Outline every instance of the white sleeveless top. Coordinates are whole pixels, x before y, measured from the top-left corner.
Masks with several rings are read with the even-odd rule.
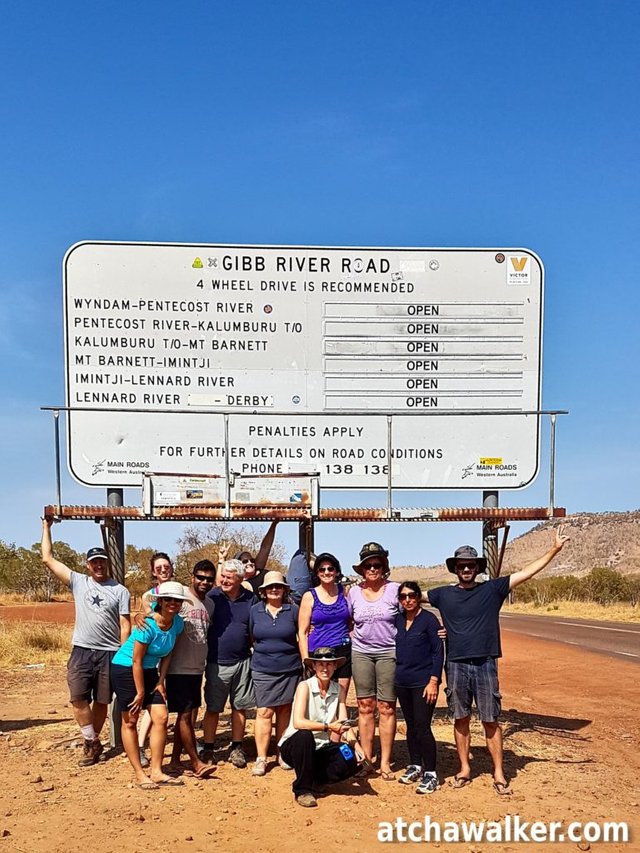
[[[335,721],[338,715],[339,693],[339,683],[331,681],[325,698],[322,697],[317,677],[315,675],[303,682],[307,685],[308,691],[306,718],[312,721],[329,724]],[[312,731],[317,749],[329,743],[330,732]],[[280,746],[297,731],[291,720],[278,745]]]

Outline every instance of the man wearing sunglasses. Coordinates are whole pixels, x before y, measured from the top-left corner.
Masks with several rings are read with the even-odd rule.
[[[214,601],[206,595],[214,586],[216,574],[215,565],[205,558],[194,565],[191,585],[188,591],[192,600],[183,604],[180,614],[184,621],[184,632],[177,638],[166,678],[168,711],[177,713],[170,770],[181,771],[180,759],[183,749],[188,754],[196,777],[204,778],[214,771],[213,765],[205,763],[198,756],[195,732],[195,724],[202,697],[202,683],[207,660],[209,623],[214,610]]]
[[[447,633],[446,691],[450,710],[454,718],[454,736],[461,768],[452,783],[454,788],[461,788],[471,783],[469,723],[474,700],[485,731],[487,748],[493,763],[493,788],[500,795],[512,794],[504,774],[502,732],[498,722],[501,711],[501,697],[498,680],[497,659],[502,656],[500,639],[499,612],[510,591],[542,571],[562,549],[568,537],[563,534],[564,527],[560,526],[556,531],[554,543],[547,552],[521,570],[483,583],[478,583],[475,577],[486,569],[486,562],[472,546],[461,546],[446,561],[447,569],[457,576],[458,583],[451,586],[442,586],[428,591],[428,598],[431,605],[439,610]]]

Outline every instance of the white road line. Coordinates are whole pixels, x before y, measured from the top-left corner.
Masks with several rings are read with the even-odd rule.
[[[638,635],[640,631],[629,629],[624,629],[612,628],[605,626],[601,626],[582,623],[577,623],[561,621],[552,619],[547,619],[550,624],[571,626],[588,629],[602,630],[614,632],[627,633]],[[501,614],[501,618],[517,618],[520,614],[513,614],[506,613]],[[533,617],[536,618],[547,618],[545,617]]]
[[[625,633],[638,634],[640,632],[629,629],[624,629],[612,628],[605,626],[600,626],[581,623],[561,622],[553,619],[554,624],[572,626],[591,629]]]

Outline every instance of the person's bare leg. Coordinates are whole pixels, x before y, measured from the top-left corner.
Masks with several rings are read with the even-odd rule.
[[[194,772],[198,775],[211,766],[201,761],[198,755],[196,741],[195,732],[193,728],[193,718],[191,712],[187,711],[178,715],[176,722],[174,737],[179,738],[181,746],[187,753],[191,762]],[[174,764],[174,757],[172,756],[172,764]],[[175,763],[179,763],[179,759]]]
[[[375,718],[374,716],[376,704],[375,697],[368,697],[357,700],[359,717],[358,718],[358,723],[360,738],[360,742],[367,760],[372,764],[374,752]]]
[[[151,717],[149,711],[145,710],[141,716],[138,731],[138,744],[140,749],[144,749],[145,747],[151,726]]]
[[[242,741],[244,737],[246,722],[246,711],[236,709],[232,709],[232,713],[231,717],[232,723],[232,741]]]
[[[282,705],[275,708],[275,738],[277,744],[289,725],[291,715],[292,705],[290,702],[290,704]]]
[[[165,704],[151,704],[149,708],[152,723],[150,734],[150,778],[155,782],[165,781],[171,778],[162,771],[162,764],[167,736],[168,712]]]
[[[345,692],[345,696],[348,696],[350,686],[351,682],[351,676],[346,678],[339,678],[338,680],[339,686],[344,688]]]
[[[470,755],[470,716],[454,720],[454,738],[460,764],[460,769],[457,775],[464,778],[471,778]]]
[[[497,722],[482,722],[485,732],[487,748],[493,763],[493,773],[494,781],[502,784],[506,784],[503,768],[503,743],[502,730],[500,726]]]
[[[94,729],[98,738],[105,722],[109,706],[103,703],[93,702],[92,713]]]
[[[180,723],[181,715],[178,713],[174,726],[172,751],[169,764],[169,769],[173,771],[177,771],[181,769],[180,761],[184,747]]]
[[[71,702],[73,709],[74,717],[79,727],[90,725],[93,725],[93,713],[89,702],[85,700],[76,700]]]
[[[145,783],[149,781],[144,771],[140,762],[137,729],[138,716],[124,711],[122,714],[121,735],[124,748],[128,759],[134,771],[136,779],[139,783]]]
[[[254,734],[257,754],[257,758],[267,759],[271,738],[273,717],[275,709],[271,707],[264,707],[262,708],[257,708],[254,730]],[[239,739],[234,736],[234,740]]]
[[[217,731],[219,719],[219,713],[214,712],[207,710],[205,713],[203,720],[203,731],[205,743],[213,743],[215,739]]]
[[[396,717],[395,704],[380,700],[378,701],[379,721],[379,728],[381,755],[380,768],[382,773],[391,772],[391,762],[393,746],[396,730]]]

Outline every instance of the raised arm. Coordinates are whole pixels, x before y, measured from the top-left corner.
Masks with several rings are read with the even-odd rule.
[[[299,609],[298,626],[298,639],[300,654],[303,662],[308,656],[308,637],[310,632],[313,601],[311,592],[306,592],[302,597]]]
[[[267,563],[269,556],[275,537],[278,520],[274,520],[270,525],[263,539],[259,550],[255,560],[255,565],[258,572],[263,570]]]
[[[510,575],[510,582],[509,589],[511,590],[533,577],[545,568],[562,549],[570,537],[564,535],[564,526],[562,525],[556,529],[554,545],[538,559],[533,561],[523,569]]]
[[[49,517],[43,517],[42,522],[42,539],[41,546],[42,560],[44,564],[55,576],[59,581],[69,586],[71,578],[71,570],[64,564],[53,556],[53,552],[51,534],[51,526],[54,520]]]

